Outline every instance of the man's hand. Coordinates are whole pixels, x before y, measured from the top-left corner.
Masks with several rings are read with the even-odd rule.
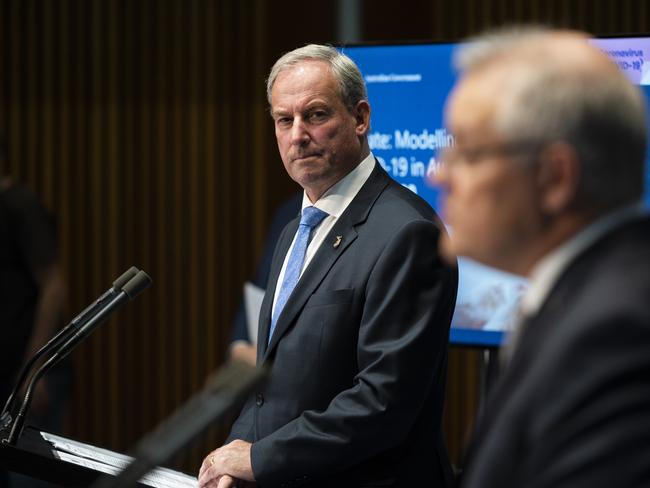
[[[231,359],[235,359],[243,361],[255,367],[256,363],[256,353],[257,349],[255,345],[248,343],[244,341],[236,341],[231,344],[230,348],[229,353]]]
[[[250,457],[251,444],[241,440],[236,440],[209,453],[204,460],[200,469],[198,483],[199,488],[230,488],[240,486],[239,480],[247,482],[255,482]]]

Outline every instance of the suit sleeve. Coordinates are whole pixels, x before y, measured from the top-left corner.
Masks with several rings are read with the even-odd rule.
[[[255,477],[262,486],[275,486],[290,479],[304,482],[355,466],[376,455],[403,444],[413,427],[433,388],[437,388],[444,379],[449,323],[455,300],[457,280],[456,270],[443,263],[437,255],[438,228],[429,220],[410,221],[385,245],[368,276],[357,344],[358,373],[348,389],[339,393],[324,411],[307,411],[272,434],[253,444],[251,456]]]
[[[232,427],[229,435],[224,444],[231,442],[234,440],[239,439],[249,442],[253,442],[254,410],[254,402],[252,398],[249,398]]]

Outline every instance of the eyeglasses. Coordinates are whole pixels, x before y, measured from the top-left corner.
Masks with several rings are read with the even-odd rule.
[[[491,157],[510,157],[528,154],[537,152],[541,146],[540,142],[523,141],[508,143],[479,145],[472,148],[464,148],[462,149],[457,146],[448,147],[438,153],[437,160],[447,167],[452,167],[457,166],[461,163],[472,165]]]

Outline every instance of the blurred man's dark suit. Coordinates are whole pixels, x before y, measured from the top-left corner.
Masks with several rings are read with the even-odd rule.
[[[460,486],[471,488],[508,487],[562,488],[623,487],[650,486],[650,218],[638,217],[609,232],[575,258],[562,274],[537,315],[525,320],[513,355],[479,419],[465,465],[466,474]]]
[[[246,404],[229,437],[254,442],[250,456],[257,481],[262,488],[299,485],[331,487],[360,486],[448,486],[451,476],[441,431],[449,326],[455,302],[458,270],[443,263],[437,255],[437,240],[443,228],[435,213],[423,200],[392,180],[377,163],[370,177],[328,234],[298,283],[279,318],[268,348],[267,344],[273,299],[279,272],[300,220],[290,222],[281,236],[272,263],[269,283],[260,314],[258,363],[271,367],[271,382]]]

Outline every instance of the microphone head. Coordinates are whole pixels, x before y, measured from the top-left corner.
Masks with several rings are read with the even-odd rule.
[[[152,282],[151,278],[144,271],[140,270],[126,284],[122,286],[122,290],[128,297],[130,301],[134,298],[151,284]]]
[[[134,266],[130,268],[114,281],[112,286],[114,290],[119,292],[131,279],[135,277],[139,270]]]

